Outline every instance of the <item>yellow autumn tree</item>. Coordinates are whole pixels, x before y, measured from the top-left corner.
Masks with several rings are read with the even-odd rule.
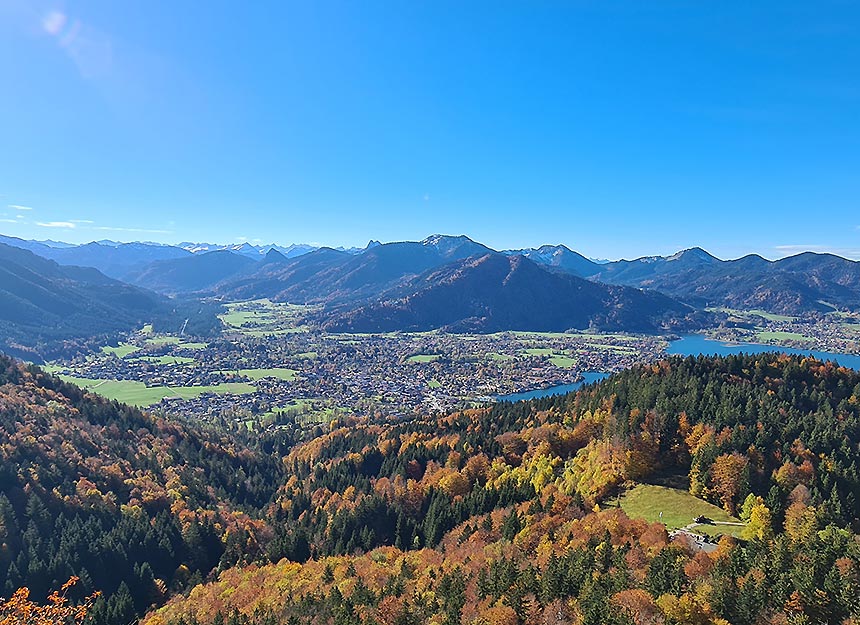
[[[743,538],[750,540],[766,541],[771,539],[773,535],[771,511],[763,504],[757,503],[752,506],[749,515],[749,520],[747,525],[743,531]]]

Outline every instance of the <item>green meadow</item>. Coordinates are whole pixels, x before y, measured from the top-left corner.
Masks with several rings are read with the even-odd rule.
[[[286,381],[290,381],[294,380],[297,373],[296,370],[285,368],[255,368],[253,369],[239,369],[238,374],[249,378],[256,381],[265,378],[274,378]],[[232,373],[230,370],[223,373]]]
[[[776,341],[783,340],[806,341],[814,340],[812,338],[799,333],[779,331],[762,331],[757,334],[757,339],[761,341]]]
[[[145,407],[156,403],[167,397],[180,397],[184,399],[190,399],[206,393],[229,394],[244,394],[254,392],[256,387],[246,383],[227,383],[209,386],[177,387],[158,386],[148,387],[142,382],[135,381],[88,379],[65,375],[60,375],[64,381],[75,384],[108,399],[141,407]]]
[[[113,354],[119,358],[123,358],[139,350],[139,346],[125,344],[121,344],[115,347],[107,346],[101,348],[102,353]]]
[[[731,516],[719,507],[696,497],[684,490],[651,484],[639,484],[623,494],[620,499],[620,507],[630,518],[640,518],[650,522],[662,522],[671,530],[692,524],[695,517],[702,515],[719,522],[740,522],[737,518]],[[704,528],[710,528],[714,533],[733,534],[739,533],[741,526],[718,526],[696,525],[696,532],[708,533]]]
[[[407,358],[407,362],[420,363],[427,363],[432,362],[439,359],[441,355],[435,354],[417,354],[419,355],[414,355]]]

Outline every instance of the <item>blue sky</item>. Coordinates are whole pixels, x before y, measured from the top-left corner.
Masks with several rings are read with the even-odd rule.
[[[774,258],[803,249],[830,250],[860,259],[860,5],[855,2],[621,2],[355,2],[221,2],[0,0],[0,233],[77,242],[95,240],[318,242],[333,245],[363,245],[369,240],[419,239],[436,232],[466,235],[498,248],[563,243],[593,257],[618,258],[663,253],[698,245],[726,258],[754,251]]]

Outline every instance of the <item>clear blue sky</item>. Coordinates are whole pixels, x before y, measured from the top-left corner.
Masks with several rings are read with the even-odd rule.
[[[774,258],[801,249],[827,249],[860,258],[860,4],[852,1],[667,2],[622,1],[566,2],[390,2],[192,2],[148,0],[0,0],[0,232],[15,236],[81,241],[105,238],[120,240],[314,242],[336,245],[364,245],[368,239],[419,239],[435,232],[464,234],[498,248],[564,243],[591,256],[613,258],[666,253],[697,244],[725,258],[755,251]]]

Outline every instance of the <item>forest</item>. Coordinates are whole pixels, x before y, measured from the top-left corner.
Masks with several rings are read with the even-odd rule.
[[[571,395],[407,419],[340,418],[323,427],[287,426],[254,438],[226,425],[204,426],[167,420],[91,396],[34,368],[3,360],[0,369],[0,596],[8,597],[21,585],[44,597],[72,575],[80,576],[80,597],[102,590],[88,617],[95,623],[125,623],[140,615],[148,625],[195,625],[493,623],[733,623],[860,623],[860,373],[810,358],[761,353],[754,356],[675,358],[629,369]],[[683,534],[671,536],[664,525],[627,517],[614,503],[630,486],[667,479],[683,482],[692,495],[711,502],[745,521],[740,539],[726,535],[705,546]]]

